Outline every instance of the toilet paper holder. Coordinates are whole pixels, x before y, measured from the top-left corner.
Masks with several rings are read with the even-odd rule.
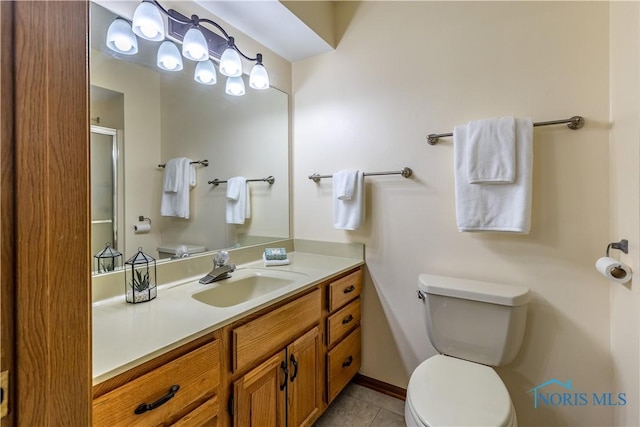
[[[150,226],[151,224],[151,219],[147,217],[141,216],[139,216],[138,219],[138,221],[142,222],[143,221],[148,221]]]
[[[606,256],[609,257],[609,253],[610,249],[614,249],[621,250],[623,253],[628,254],[628,241],[627,239],[623,239],[619,242],[613,242],[608,244],[606,251]]]

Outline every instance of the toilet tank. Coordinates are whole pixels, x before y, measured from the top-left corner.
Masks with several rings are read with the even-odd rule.
[[[427,274],[420,274],[418,284],[425,306],[426,325],[429,338],[436,350],[442,354],[491,366],[500,366],[510,363],[518,353],[523,339],[526,321],[527,305],[530,299],[529,289],[522,286],[515,286]]]

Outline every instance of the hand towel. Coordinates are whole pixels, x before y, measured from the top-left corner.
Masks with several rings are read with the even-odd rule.
[[[454,128],[454,163],[455,185],[456,213],[457,224],[459,231],[501,231],[527,234],[530,230],[531,214],[532,179],[533,157],[533,130],[531,118],[517,119],[516,121],[516,173],[514,182],[510,184],[472,184],[468,183],[467,167],[467,126],[458,126]]]
[[[247,187],[246,178],[241,177],[228,178],[227,185],[226,221],[228,224],[244,224],[247,217]]]
[[[351,200],[356,187],[357,171],[338,171],[333,176],[333,180],[335,191],[335,196],[340,200]]]
[[[341,171],[333,175],[333,208],[334,228],[348,230],[357,230],[361,225],[364,219],[365,209],[364,184],[364,175],[362,171],[357,171],[357,176],[355,182],[355,186],[350,200],[339,199],[340,191],[337,187],[337,183],[340,179]],[[336,176],[338,176],[338,180],[335,180]]]
[[[467,145],[468,183],[514,183],[516,171],[516,149],[515,118],[511,116],[469,122],[467,132]]]
[[[272,266],[281,266],[290,264],[290,260],[288,258],[282,259],[270,260],[266,259],[265,253],[263,253],[263,259],[264,265],[265,267]]]
[[[173,216],[188,219],[190,216],[190,208],[189,191],[195,184],[195,168],[191,163],[191,159],[185,158],[179,158],[177,162],[175,174],[176,186],[175,184],[176,191],[166,191],[163,186],[161,205],[161,216]],[[170,190],[175,186],[169,186]]]
[[[177,192],[180,179],[178,176],[180,170],[182,158],[172,158],[165,163],[164,172],[163,187],[163,191],[168,192]]]

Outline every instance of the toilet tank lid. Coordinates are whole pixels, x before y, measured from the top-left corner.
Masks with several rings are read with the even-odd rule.
[[[419,277],[418,285],[420,290],[428,294],[438,295],[502,305],[509,306],[517,306],[527,304],[530,299],[530,292],[527,287],[515,285],[508,285],[451,277],[434,275],[422,273]]]
[[[204,252],[208,249],[202,246],[185,244],[173,243],[164,243],[157,248],[159,252],[168,253],[174,254],[178,246],[182,245],[187,247],[188,254],[195,254]]]

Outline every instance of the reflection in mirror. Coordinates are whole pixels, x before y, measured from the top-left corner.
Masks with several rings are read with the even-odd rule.
[[[91,3],[91,112],[92,124],[115,131],[117,160],[113,164],[113,154],[105,148],[102,153],[92,145],[92,155],[117,168],[111,175],[114,186],[111,210],[112,235],[104,236],[97,230],[102,223],[92,224],[93,256],[109,242],[127,258],[140,247],[147,253],[160,259],[170,257],[178,246],[185,245],[193,252],[258,244],[289,237],[289,119],[288,95],[273,88],[259,91],[248,89],[243,97],[226,95],[222,75],[216,85],[201,85],[193,79],[196,63],[183,58],[184,70],[174,73],[158,69],[155,56],[160,43],[139,39],[137,56],[118,55],[105,46],[106,30],[117,15],[106,9],[110,2],[101,2],[105,7]],[[196,186],[189,191],[189,219],[160,216],[164,170],[158,166],[178,157],[209,161],[209,166],[195,165]],[[274,185],[260,181],[249,183],[250,215],[243,224],[228,224],[226,220],[227,198],[227,184],[209,185],[210,180],[226,180],[238,176],[253,179],[275,176]],[[92,175],[92,207],[109,209],[98,193],[108,193],[106,184]],[[150,218],[150,230],[136,233],[134,229],[140,217]],[[102,214],[94,221],[108,221],[107,216]],[[133,10],[139,2],[131,2]],[[157,248],[167,248],[161,254]]]

